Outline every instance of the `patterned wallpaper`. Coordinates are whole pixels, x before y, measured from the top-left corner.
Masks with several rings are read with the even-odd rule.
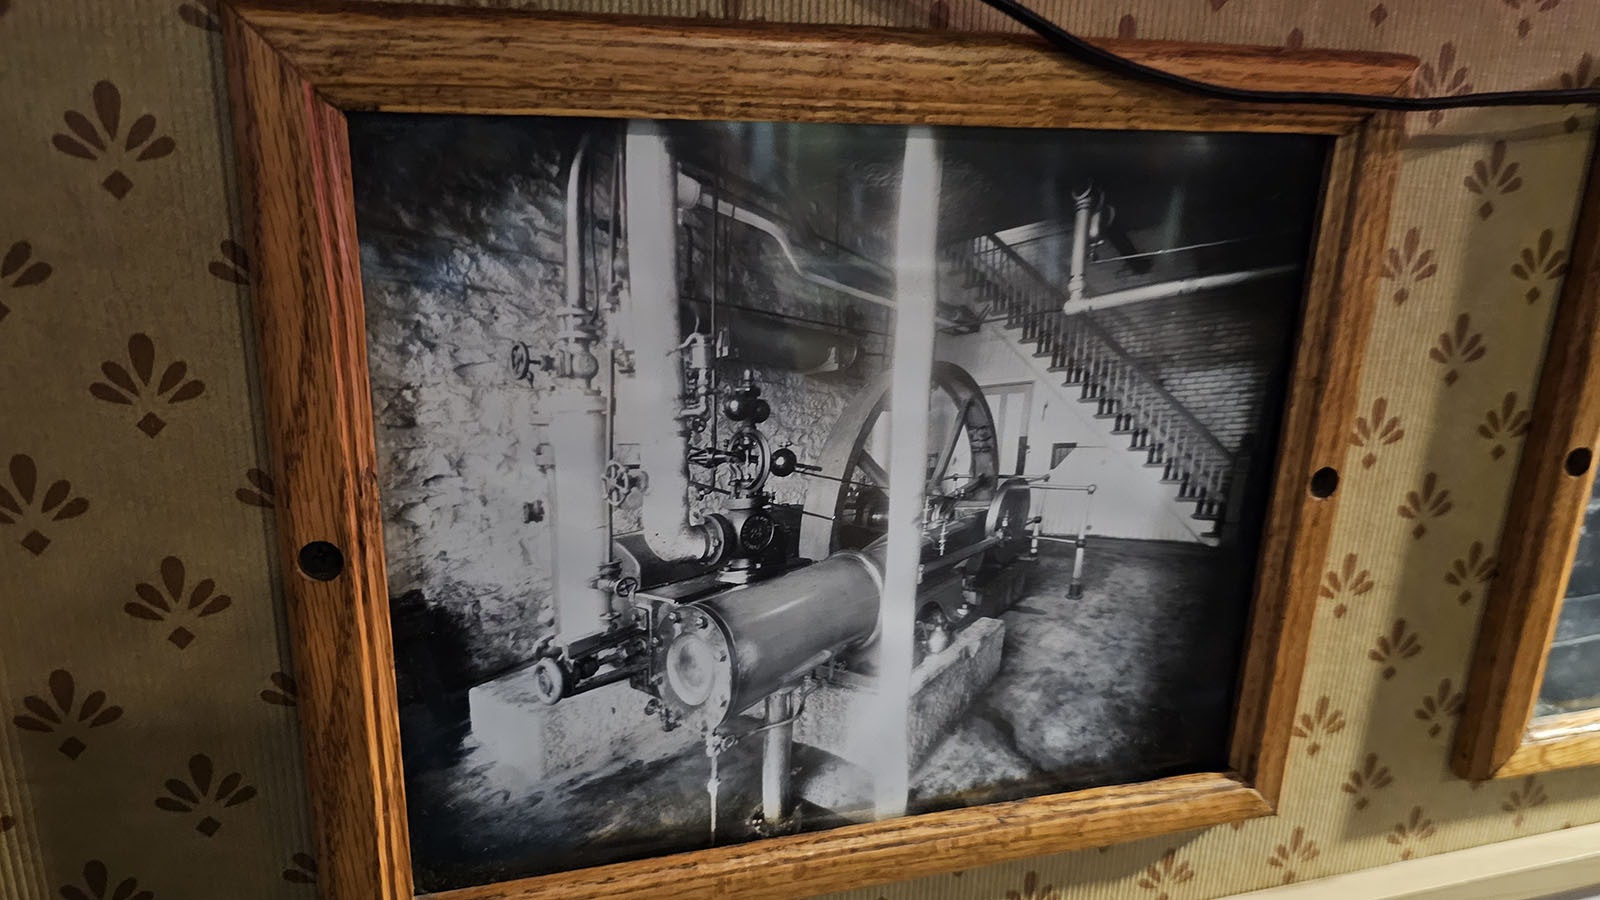
[[[296,727],[295,692],[275,574],[249,323],[248,258],[240,246],[215,12],[202,0],[0,0],[0,405],[0,897],[111,900],[312,898],[315,884]],[[1447,773],[1447,749],[1556,292],[1594,120],[1586,111],[1564,110],[1430,113],[1412,118],[1374,336],[1313,643],[1282,814],[1270,819],[841,894],[853,900],[925,897],[1020,900],[1127,897],[1196,900],[1600,820],[1600,793],[1591,770],[1472,787]],[[1600,6],[1575,0],[1048,0],[1042,8],[1087,34],[1405,51],[1424,60],[1418,87],[1427,94],[1600,83]],[[644,12],[973,29],[1000,26],[999,18],[965,0],[610,0]]]

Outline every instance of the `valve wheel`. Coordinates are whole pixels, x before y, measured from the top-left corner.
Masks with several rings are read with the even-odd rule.
[[[531,371],[532,354],[530,348],[526,343],[519,341],[513,344],[510,356],[510,366],[512,374],[515,378],[522,379],[528,378]]]
[[[602,485],[606,502],[613,508],[621,507],[627,500],[635,488],[635,476],[628,466],[616,460],[607,462],[602,474]]]
[[[535,694],[538,700],[547,705],[553,705],[564,697],[567,689],[567,677],[559,662],[551,657],[544,657],[536,662],[533,669]]]
[[[769,442],[762,433],[752,428],[745,428],[736,432],[729,441],[728,452],[734,486],[747,492],[759,491],[765,484],[770,473],[772,454]]]

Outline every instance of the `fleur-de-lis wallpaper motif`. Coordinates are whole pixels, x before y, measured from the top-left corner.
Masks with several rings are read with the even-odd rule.
[[[1306,751],[1308,756],[1314,756],[1322,749],[1322,741],[1342,731],[1347,723],[1343,712],[1332,707],[1330,698],[1325,695],[1317,699],[1311,712],[1304,712],[1299,715],[1292,730],[1292,735],[1297,738],[1302,738],[1308,741]]]
[[[1503,0],[1506,6],[1525,13],[1523,17],[1519,19],[1516,29],[1519,38],[1526,38],[1532,29],[1532,15],[1539,13],[1547,12],[1559,6],[1562,0]]]
[[[1024,876],[1023,883],[1020,888],[1008,890],[1005,895],[1005,900],[1060,900],[1061,894],[1058,889],[1050,885],[1041,885],[1038,872],[1030,870]]]
[[[1520,785],[1512,790],[1500,807],[1502,811],[1513,815],[1513,828],[1520,828],[1524,823],[1528,812],[1537,807],[1545,804],[1549,798],[1536,776],[1527,776]]]
[[[1296,826],[1287,842],[1277,844],[1267,862],[1269,866],[1283,870],[1283,883],[1287,884],[1296,881],[1297,875],[1294,866],[1298,863],[1310,862],[1319,856],[1320,850],[1315,842],[1305,836],[1304,828]]]
[[[1413,712],[1417,719],[1428,724],[1427,732],[1430,738],[1436,738],[1443,733],[1445,720],[1460,713],[1464,700],[1462,692],[1454,690],[1451,679],[1445,677],[1434,692],[1423,697],[1419,706]]]
[[[1416,80],[1419,95],[1433,97],[1465,94],[1473,91],[1473,85],[1468,79],[1469,72],[1465,66],[1456,66],[1456,49],[1453,42],[1445,42],[1441,47],[1436,59],[1422,62]],[[1429,128],[1434,127],[1443,119],[1442,111],[1430,111],[1427,116]]]
[[[1506,453],[1506,443],[1513,439],[1523,437],[1527,432],[1531,422],[1530,410],[1518,409],[1518,397],[1516,392],[1508,392],[1503,399],[1500,406],[1487,411],[1483,422],[1477,427],[1477,432],[1482,438],[1491,442],[1489,453],[1491,459],[1498,460]]]
[[[53,271],[52,265],[32,259],[33,248],[28,241],[17,241],[11,245],[0,259],[0,283],[12,289],[27,287],[41,284],[49,278]],[[4,300],[5,294],[0,293],[0,321],[4,320],[11,310]]]
[[[1600,75],[1594,70],[1594,59],[1590,53],[1584,51],[1573,69],[1559,73],[1559,86],[1564,89],[1572,89],[1600,87]],[[1582,125],[1577,115],[1568,117],[1563,123],[1566,131],[1572,132]]]
[[[1146,868],[1137,883],[1142,889],[1156,894],[1155,900],[1170,900],[1169,888],[1193,880],[1195,873],[1189,863],[1178,859],[1176,848],[1168,848],[1157,861]]]
[[[91,161],[105,160],[116,166],[131,158],[133,162],[145,162],[170,155],[177,147],[170,136],[156,134],[157,122],[153,115],[146,113],[134,120],[123,139],[118,141],[122,114],[122,97],[117,87],[109,81],[100,81],[92,88],[92,99],[98,127],[82,112],[70,109],[63,115],[69,133],[56,133],[51,142],[59,151],[70,156]],[[114,168],[101,183],[103,188],[119,200],[125,197],[134,186],[130,177],[119,168]]]
[[[58,890],[62,900],[154,900],[154,893],[149,890],[140,890],[137,878],[128,877],[113,885],[108,868],[102,860],[94,859],[85,863],[82,872],[82,888],[77,884],[64,885]]]
[[[1417,522],[1411,531],[1413,538],[1420,539],[1426,532],[1426,524],[1427,520],[1444,516],[1453,509],[1453,501],[1450,496],[1450,490],[1439,487],[1437,474],[1428,471],[1419,490],[1408,491],[1403,503],[1397,508],[1398,516]]]
[[[1409,629],[1405,618],[1397,618],[1387,633],[1380,635],[1368,653],[1368,658],[1382,666],[1381,675],[1385,680],[1392,679],[1396,673],[1398,664],[1419,654],[1423,648],[1416,632]]]
[[[188,765],[189,781],[176,778],[165,781],[166,794],[156,798],[155,805],[165,811],[183,814],[199,814],[194,830],[206,837],[213,837],[224,825],[211,813],[247,803],[256,796],[256,789],[245,782],[241,773],[232,772],[213,782],[214,764],[206,754],[196,754],[190,758]]]
[[[1401,848],[1400,859],[1409,859],[1413,856],[1418,844],[1432,837],[1436,831],[1433,821],[1427,818],[1421,806],[1414,806],[1405,820],[1394,825],[1386,838],[1389,843]]]
[[[1567,252],[1554,247],[1554,232],[1550,229],[1543,229],[1533,247],[1524,247],[1521,251],[1517,262],[1512,265],[1510,271],[1518,280],[1529,282],[1530,286],[1524,294],[1524,299],[1531,304],[1540,299],[1544,285],[1563,276],[1567,268]]]
[[[35,556],[43,554],[52,540],[40,530],[48,522],[60,522],[77,518],[88,510],[89,502],[85,498],[73,496],[70,482],[64,479],[55,480],[38,496],[38,507],[34,507],[35,491],[38,486],[38,470],[33,458],[26,454],[15,454],[9,461],[10,488],[0,481],[0,525],[18,525],[26,530],[19,543]]]
[[[204,30],[214,32],[220,32],[221,26],[215,11],[215,4],[210,0],[199,2],[189,0],[178,7],[178,14],[180,19],[191,26]]]
[[[96,690],[85,695],[80,703],[76,702],[77,685],[73,676],[67,670],[57,669],[50,674],[48,680],[48,699],[35,695],[24,696],[22,704],[28,713],[14,717],[13,722],[18,728],[29,731],[64,736],[56,749],[70,760],[77,760],[88,748],[83,738],[88,730],[109,725],[122,717],[123,708],[108,703],[105,691]]]
[[[1487,553],[1482,542],[1474,541],[1468,549],[1467,554],[1454,560],[1443,578],[1444,583],[1460,589],[1456,597],[1458,603],[1463,606],[1469,603],[1477,596],[1477,592],[1493,578],[1496,572],[1496,560]]]
[[[166,0],[139,12],[85,13],[87,0],[0,1],[1,28],[63,65],[22,67],[10,93],[18,126],[0,137],[17,172],[10,187],[28,209],[0,228],[0,356],[16,351],[3,387],[17,414],[0,427],[0,608],[9,574],[50,630],[15,629],[0,651],[18,679],[0,696],[0,725],[43,777],[0,787],[0,879],[32,853],[47,873],[39,887],[58,900],[168,900],[219,883],[232,900],[314,899],[319,888],[295,766],[267,771],[250,752],[294,752],[297,688],[273,628],[271,559],[249,546],[227,557],[226,531],[242,516],[257,524],[277,506],[265,463],[249,439],[262,427],[251,419],[244,346],[203,354],[193,336],[236,335],[240,301],[260,274],[261,260],[229,229],[234,187],[216,161],[227,153],[226,97],[210,95],[218,0]],[[1414,142],[1406,149],[1347,464],[1361,469],[1363,499],[1378,500],[1376,522],[1361,520],[1370,503],[1338,511],[1340,534],[1359,535],[1326,555],[1301,704],[1290,713],[1297,743],[1283,790],[1319,814],[1230,824],[1198,840],[1149,841],[1004,866],[928,882],[942,900],[1185,900],[1311,878],[1493,838],[1600,820],[1600,795],[1570,773],[1488,783],[1479,791],[1442,775],[1463,688],[1463,644],[1488,592],[1504,503],[1525,438],[1544,338],[1540,327],[1574,250],[1564,215],[1578,190],[1595,110],[1578,105],[1549,113],[1554,140],[1537,130],[1463,114],[1457,122],[1476,136]],[[1399,50],[1427,58],[1417,93],[1444,95],[1493,88],[1600,87],[1600,3],[1488,0],[1473,4],[1359,2],[1314,17],[1287,0],[1152,0],[1109,6],[1078,25],[1125,37]],[[858,24],[864,14],[921,29],[983,28],[988,15],[956,0],[868,5],[835,0],[804,6],[805,19]],[[84,397],[114,359],[141,392],[155,393],[167,365],[183,359],[205,393],[176,405],[142,395],[135,404]],[[196,702],[175,707],[158,694],[165,677],[110,681],[96,652],[172,654]],[[19,729],[13,717],[38,717],[21,701],[34,693],[88,745],[75,763],[58,752],[70,732]],[[150,523],[145,500],[179,479],[199,485],[192,516]],[[1424,651],[1409,659],[1363,663],[1376,638],[1402,617]],[[166,285],[169,289],[123,291],[117,316],[79,315],[98,285]],[[85,696],[103,688],[123,719],[92,729],[77,721]],[[748,20],[770,5],[755,0],[702,0],[706,16]],[[237,597],[227,611],[195,617],[188,608],[197,583]],[[154,360],[144,386],[124,350],[131,332],[153,337]],[[68,669],[75,676],[73,709],[64,715],[50,696],[48,672]],[[216,799],[223,776],[238,769],[259,795],[235,805]],[[121,612],[124,603],[159,613],[134,589],[146,581],[173,613],[153,620]],[[1455,118],[1441,113],[1406,117],[1409,131],[1446,130]],[[166,586],[162,556],[185,563],[180,593]],[[128,427],[154,412],[167,426],[155,439]],[[1388,520],[1381,511],[1416,491],[1410,517]],[[36,331],[62,336],[71,353],[23,340]],[[166,204],[159,227],[146,227],[156,202],[181,189],[182,202]],[[850,900],[918,892],[914,887],[850,891]],[[198,723],[210,738],[194,743],[196,717],[220,709],[226,720]],[[204,778],[185,767],[197,749],[209,755]],[[206,853],[147,852],[153,845],[204,848]],[[15,477],[12,456],[27,451],[27,479]],[[198,803],[172,792],[162,782],[176,777]],[[168,640],[179,627],[190,635],[186,651]],[[189,830],[224,822],[209,840]],[[104,860],[102,874],[86,874],[85,859]],[[77,401],[47,408],[61,388]],[[1375,679],[1385,664],[1399,668],[1392,680]],[[636,0],[605,6],[643,13]]]
[[[1459,379],[1459,367],[1478,361],[1485,355],[1487,348],[1481,333],[1473,331],[1469,314],[1463,312],[1456,320],[1452,330],[1440,334],[1435,344],[1429,351],[1429,359],[1446,367],[1444,381],[1447,386],[1452,385]]]
[[[250,262],[244,247],[229,238],[218,244],[221,257],[210,262],[208,266],[208,273],[221,280],[240,285],[250,284]]]
[[[1380,397],[1374,401],[1370,414],[1357,417],[1350,439],[1352,446],[1367,449],[1361,460],[1362,468],[1371,468],[1376,462],[1378,448],[1396,443],[1403,438],[1405,433],[1397,416],[1391,416],[1387,399]]]
[[[153,340],[142,332],[129,337],[128,353],[133,373],[116,361],[102,362],[101,371],[106,380],[94,382],[89,389],[92,396],[109,403],[132,406],[137,411],[145,411],[143,415],[134,425],[152,439],[166,427],[167,421],[153,409],[194,400],[205,392],[203,381],[188,378],[188,366],[183,360],[175,360],[167,365],[153,388],[151,383],[155,373],[156,352]]]
[[[1596,72],[1592,55],[1587,52],[1583,52],[1572,70],[1563,72],[1559,75],[1559,84],[1561,88],[1568,90],[1595,87],[1600,87],[1600,73]]]
[[[1486,219],[1492,215],[1496,209],[1492,197],[1513,193],[1523,187],[1523,180],[1519,174],[1520,165],[1516,162],[1507,160],[1507,143],[1503,140],[1497,140],[1492,144],[1489,156],[1475,161],[1471,171],[1464,179],[1464,184],[1468,191],[1484,198],[1476,210],[1480,218]]]
[[[1327,572],[1319,591],[1321,598],[1338,600],[1333,609],[1333,615],[1337,618],[1342,618],[1348,610],[1348,601],[1370,592],[1375,587],[1368,570],[1359,568],[1356,554],[1350,553],[1345,556],[1339,570]]]
[[[292,676],[284,672],[274,672],[268,677],[269,686],[261,691],[258,695],[261,700],[269,704],[290,707],[297,706],[298,702],[297,686]]]
[[[169,555],[160,563],[160,573],[163,589],[148,583],[139,583],[134,587],[139,600],[127,602],[123,608],[125,613],[137,619],[171,624],[177,622],[167,635],[167,640],[180,650],[187,649],[197,636],[189,629],[197,620],[218,614],[229,608],[233,602],[229,596],[216,593],[216,585],[212,579],[202,579],[185,595],[185,566],[179,558]]]
[[[317,883],[317,862],[309,853],[297,852],[292,855],[289,865],[282,872],[283,880],[294,884],[313,885]]]
[[[1384,279],[1399,282],[1390,296],[1395,305],[1403,305],[1409,297],[1411,287],[1436,275],[1438,271],[1435,250],[1421,248],[1421,233],[1419,227],[1412,227],[1406,231],[1399,246],[1387,248],[1383,262],[1382,275]]]
[[[271,478],[263,469],[251,468],[245,471],[245,479],[249,486],[237,488],[234,497],[244,504],[268,508],[273,508],[275,501],[275,489]]]
[[[1382,765],[1377,754],[1369,751],[1365,757],[1361,767],[1350,771],[1345,781],[1341,786],[1342,791],[1355,797],[1353,807],[1358,811],[1368,808],[1373,793],[1389,786],[1394,782],[1389,767]]]

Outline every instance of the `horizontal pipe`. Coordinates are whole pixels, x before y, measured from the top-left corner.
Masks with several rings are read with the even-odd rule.
[[[1276,266],[1167,281],[1087,297],[1080,301],[1070,300],[1063,305],[1063,312],[1070,314],[1102,309],[1134,303],[1182,297],[1209,290],[1257,281],[1292,274],[1301,270],[1298,264],[1286,264]]]
[[[784,229],[773,220],[727,201],[715,198],[690,176],[678,173],[678,203],[685,207],[698,205],[730,219],[758,230],[772,238],[794,273],[803,280],[819,286],[884,308],[895,309],[897,304],[889,298],[863,290],[809,270],[804,266]],[[935,320],[944,327],[956,327],[957,323],[941,317]]]

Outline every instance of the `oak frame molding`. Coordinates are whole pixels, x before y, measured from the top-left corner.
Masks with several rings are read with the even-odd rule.
[[[1575,555],[1586,507],[1595,485],[1594,455],[1600,451],[1600,147],[1592,150],[1567,268],[1561,290],[1497,556],[1498,568],[1489,590],[1455,738],[1452,766],[1458,775],[1475,780],[1517,777],[1533,773],[1600,764],[1600,708],[1532,719]],[[1568,471],[1568,455],[1584,451],[1591,454],[1580,472]]]
[[[1059,57],[1035,39],[1012,36],[523,13],[367,4],[324,7],[248,0],[223,4],[222,21],[245,218],[255,259],[254,294],[286,599],[291,623],[322,896],[331,900],[399,900],[413,896],[345,111],[353,110],[1309,133],[1332,137],[1321,218],[1312,256],[1240,679],[1228,770],[933,813],[444,892],[448,900],[715,895],[786,898],[1271,815],[1280,798],[1314,609],[1337,499],[1311,496],[1312,473],[1343,468],[1380,271],[1402,135],[1399,115],[1336,107],[1248,106],[1179,95],[1116,79]],[[1408,91],[1416,60],[1392,55],[1107,40],[1117,53],[1214,82],[1400,95]],[[299,549],[314,540],[333,543],[347,560],[338,577],[316,581],[295,565]]]

